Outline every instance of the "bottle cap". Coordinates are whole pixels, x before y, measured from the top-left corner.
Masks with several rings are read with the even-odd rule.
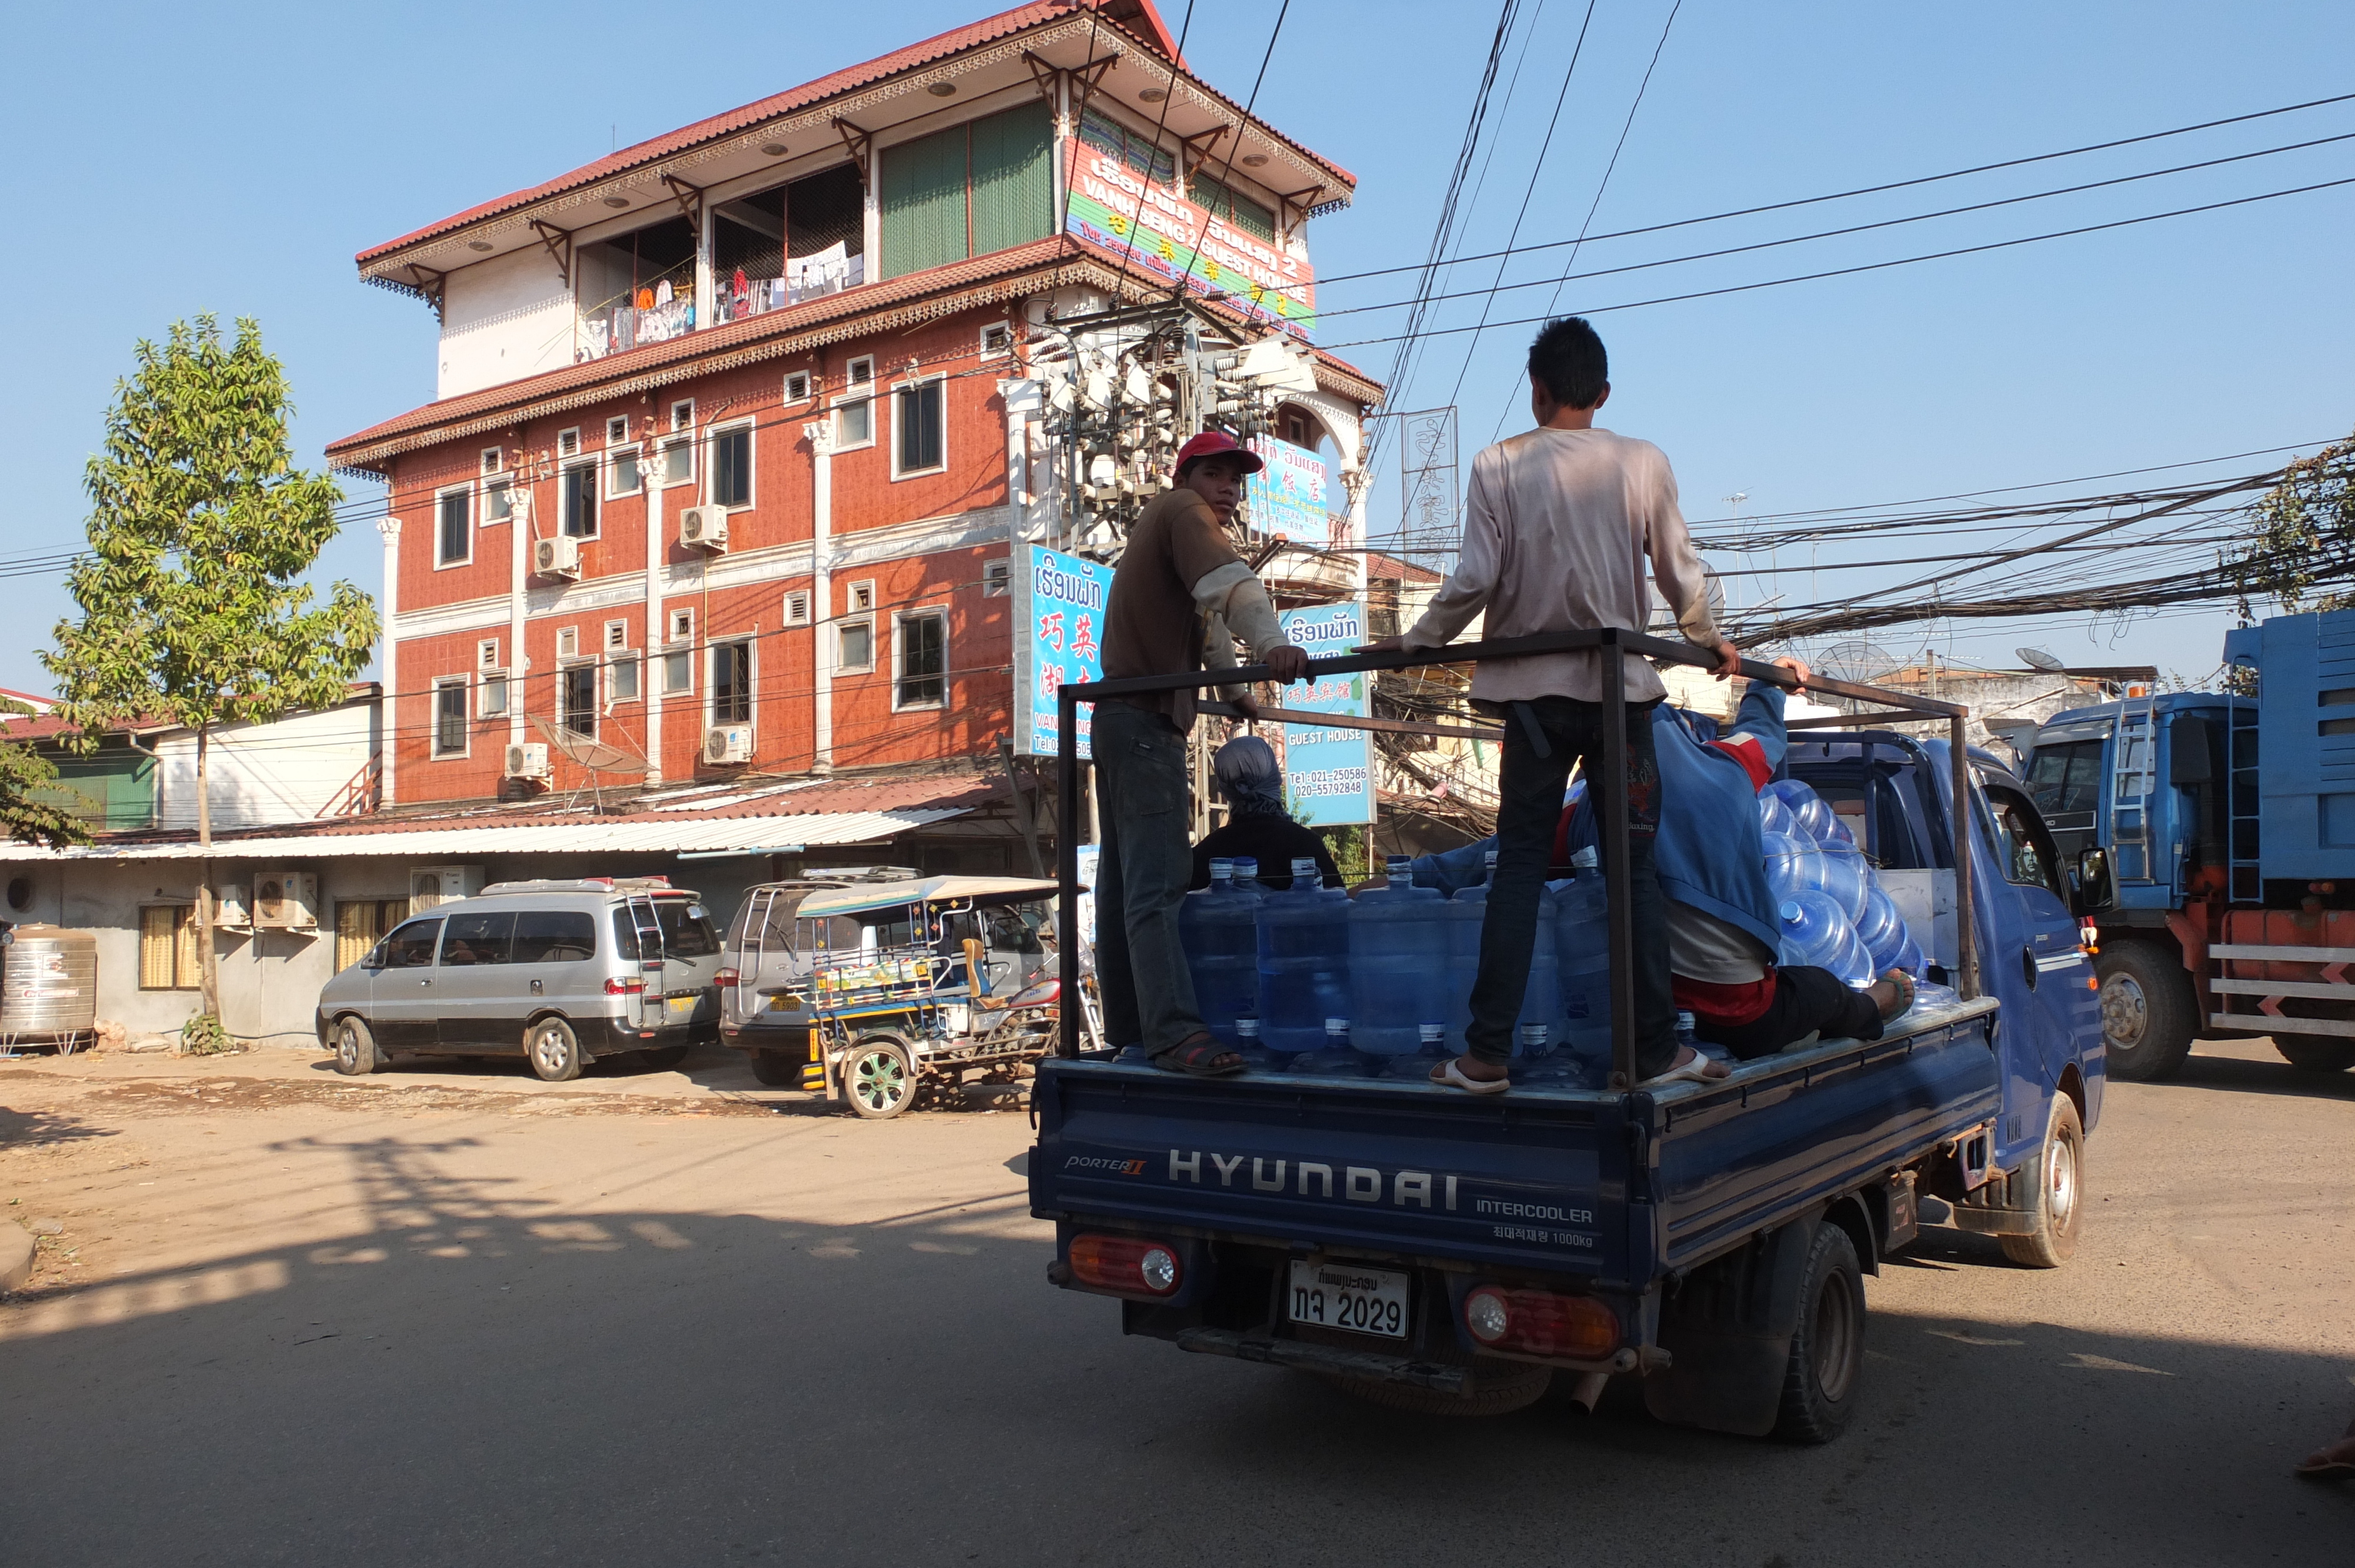
[[[1213,882],[1220,882],[1231,881],[1234,873],[1234,863],[1229,858],[1212,858],[1209,863],[1209,874]]]
[[[1305,878],[1318,878],[1319,874],[1316,862],[1313,857],[1295,857],[1291,863],[1292,875],[1296,879]]]
[[[1544,1043],[1547,1037],[1548,1026],[1541,1022],[1526,1022],[1519,1025],[1519,1037],[1524,1044],[1536,1044]]]
[[[1260,1035],[1260,1021],[1254,1016],[1241,1016],[1234,1022],[1238,1035],[1244,1040],[1256,1040]]]
[[[1484,863],[1488,869],[1492,870],[1497,866],[1498,860],[1498,850],[1491,849],[1485,852]]]
[[[1405,855],[1390,855],[1386,861],[1387,874],[1393,879],[1403,879],[1412,875],[1412,858]]]
[[[1256,879],[1258,872],[1258,863],[1255,857],[1233,857],[1231,863],[1236,880]]]
[[[1346,1035],[1348,1030],[1348,1020],[1345,1018],[1327,1018],[1325,1022],[1326,1030],[1328,1035]]]
[[[1444,1038],[1444,1025],[1437,1022],[1425,1022],[1420,1025],[1420,1040],[1424,1044],[1439,1044]]]
[[[1786,924],[1797,922],[1802,916],[1801,907],[1795,901],[1785,901],[1780,906],[1778,912],[1781,920]]]

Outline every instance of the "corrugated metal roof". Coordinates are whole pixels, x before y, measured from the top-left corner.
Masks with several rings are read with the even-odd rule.
[[[876,883],[813,893],[796,907],[797,917],[838,914],[916,902],[985,900],[1027,902],[1053,897],[1060,888],[1056,882],[1035,879],[966,875],[945,875],[918,880]]]
[[[655,853],[766,850],[788,845],[849,844],[880,840],[970,812],[970,808],[925,807],[860,812],[744,815],[696,819],[603,818],[559,822],[345,831],[244,837],[216,842],[208,851],[192,840],[90,845],[58,852],[22,844],[0,844],[0,862],[38,860],[103,862],[222,859],[301,862],[326,858],[392,855],[421,861],[463,863],[477,857],[532,853]]]

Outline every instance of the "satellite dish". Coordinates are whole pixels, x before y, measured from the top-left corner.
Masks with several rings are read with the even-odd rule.
[[[2045,673],[2065,673],[2067,666],[2056,657],[2040,649],[2022,647],[2016,650],[2017,656],[2031,668]]]
[[[558,752],[592,773],[642,774],[649,771],[649,763],[643,756],[625,748],[597,740],[535,715],[530,716],[533,726]]]
[[[1870,683],[1903,666],[1904,659],[1869,641],[1855,640],[1840,641],[1825,648],[1810,662],[1815,670],[1831,679],[1855,683]]]

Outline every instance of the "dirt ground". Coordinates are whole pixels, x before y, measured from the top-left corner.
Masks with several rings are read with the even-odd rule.
[[[1490,1422],[1437,1422],[1365,1408],[1312,1380],[1122,1338],[1112,1305],[1049,1287],[1050,1229],[1028,1217],[1021,1174],[1031,1131],[1020,1109],[924,1112],[873,1125],[757,1083],[732,1054],[710,1050],[673,1073],[613,1069],[550,1086],[513,1064],[339,1078],[324,1055],[275,1050],[209,1061],[118,1055],[0,1062],[0,1223],[46,1223],[32,1287],[0,1306],[0,1537],[7,1562],[201,1563],[645,1562],[1273,1563],[2343,1563],[2355,1558],[2355,1489],[2297,1484],[2287,1467],[2355,1414],[2355,1225],[2346,1196],[2355,1075],[2302,1075],[2253,1042],[2204,1044],[2178,1083],[2114,1086],[2089,1149],[2086,1243],[2065,1270],[2013,1268],[1990,1241],[1940,1231],[1871,1282],[1868,1382],[1856,1427],[1828,1448],[1795,1449],[1655,1425],[1620,1388],[1593,1418],[1557,1400]]]

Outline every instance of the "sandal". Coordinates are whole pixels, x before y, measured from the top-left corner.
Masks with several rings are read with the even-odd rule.
[[[1203,1077],[1225,1076],[1241,1072],[1246,1065],[1242,1057],[1206,1033],[1197,1034],[1148,1058],[1153,1065],[1162,1070]]]
[[[1883,1022],[1895,1019],[1909,1012],[1915,1001],[1916,988],[1913,976],[1903,969],[1892,969],[1877,977],[1881,980],[1893,984],[1900,990],[1894,1006],[1882,1010]]]
[[[1484,1080],[1472,1078],[1462,1073],[1455,1058],[1450,1058],[1431,1071],[1427,1080],[1436,1086],[1452,1087],[1475,1096],[1492,1096],[1506,1093],[1510,1086],[1508,1078]]]
[[[1674,1065],[1663,1073],[1644,1080],[1638,1086],[1644,1088],[1657,1088],[1681,1082],[1715,1083],[1730,1075],[1730,1069],[1726,1069],[1713,1058],[1696,1049],[1690,1061]]]

